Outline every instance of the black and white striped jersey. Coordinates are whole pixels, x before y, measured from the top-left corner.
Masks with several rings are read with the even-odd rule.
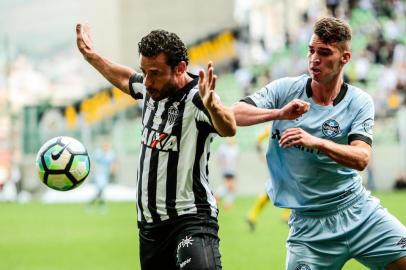
[[[198,76],[189,74],[194,79],[183,88],[177,91],[175,95],[159,101],[154,101],[148,94],[142,83],[143,77],[135,73],[130,79],[130,93],[133,98],[143,100],[141,147],[137,177],[137,193],[138,223],[143,224],[149,224],[153,225],[185,215],[200,215],[217,218],[218,211],[214,197],[209,187],[208,176],[208,163],[210,152],[210,144],[217,133],[212,124],[210,116],[203,104],[198,91]]]

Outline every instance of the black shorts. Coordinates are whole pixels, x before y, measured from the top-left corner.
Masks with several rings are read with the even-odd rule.
[[[194,220],[182,220],[182,221],[155,228],[144,228],[140,227],[139,235],[140,247],[140,253],[141,269],[145,270],[172,269],[222,269],[221,264],[219,248],[218,226],[216,221],[208,222],[201,222]]]

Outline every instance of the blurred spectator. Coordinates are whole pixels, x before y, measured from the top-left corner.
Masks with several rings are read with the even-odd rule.
[[[14,200],[17,201],[20,193],[21,193],[22,189],[22,170],[21,172],[20,164],[15,162],[16,163],[13,163],[11,170],[10,181],[14,187],[15,189],[15,196]]]
[[[98,205],[101,211],[105,211],[107,210],[104,196],[104,192],[109,183],[112,179],[116,171],[115,155],[108,142],[103,142],[101,149],[97,149],[94,155],[93,159],[95,162],[95,169],[92,180],[94,185],[96,189],[96,193],[93,199],[89,202],[89,206]]]
[[[228,137],[225,143],[221,145],[218,151],[218,161],[221,168],[221,172],[223,177],[224,182],[219,191],[216,195],[218,201],[223,203],[224,208],[227,209],[231,208],[234,204],[236,187],[236,180],[238,163],[239,155],[239,147],[236,141],[235,137]]]
[[[395,180],[394,189],[397,190],[402,190],[406,189],[406,173],[403,173],[399,175],[399,177]]]
[[[250,70],[248,68],[240,66],[234,73],[234,75],[239,85],[243,92],[241,96],[244,96],[251,91],[251,83],[254,77]]]
[[[338,13],[337,11],[338,9],[340,4],[340,0],[326,0],[325,3],[326,1],[326,6],[333,17],[337,17]]]
[[[371,158],[366,169],[367,177],[367,181],[366,186],[368,190],[373,191],[376,189],[374,174],[374,172],[373,159]]]

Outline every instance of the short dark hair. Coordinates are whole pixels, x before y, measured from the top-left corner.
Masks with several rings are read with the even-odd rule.
[[[166,56],[166,63],[172,68],[176,67],[181,61],[185,61],[188,65],[189,60],[186,46],[178,36],[174,33],[159,29],[157,30],[151,31],[148,35],[144,36],[138,44],[139,53],[146,57],[154,57],[163,52]]]
[[[327,44],[336,43],[341,43],[343,42],[348,44],[351,41],[352,35],[350,26],[344,21],[340,19],[333,17],[329,17],[325,18],[322,18],[316,21],[313,31],[315,35],[319,37],[321,41]]]

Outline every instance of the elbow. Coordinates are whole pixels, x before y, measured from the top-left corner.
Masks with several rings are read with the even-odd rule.
[[[366,168],[368,164],[369,163],[361,162],[356,162],[358,163],[354,166],[354,170],[355,169],[359,171],[364,171]]]
[[[224,131],[223,134],[220,134],[224,137],[231,137],[236,135],[237,131],[236,125],[234,122],[234,124]]]
[[[229,136],[235,136],[237,132],[237,128],[235,123],[230,129],[228,137]]]
[[[237,126],[235,121],[234,121],[229,125],[226,127],[228,128],[224,128],[220,130],[219,135],[223,137],[232,137],[236,135],[237,131]]]
[[[355,169],[359,171],[361,171],[365,170],[368,165],[369,161],[369,157],[364,157],[366,158],[362,158],[357,161],[355,165]]]

